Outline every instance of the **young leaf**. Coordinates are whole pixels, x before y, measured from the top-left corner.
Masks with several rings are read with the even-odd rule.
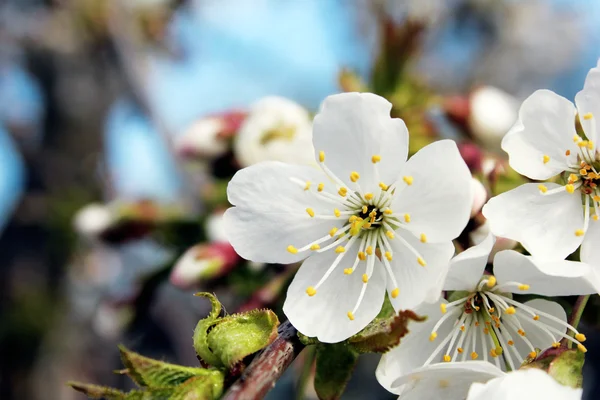
[[[316,372],[314,386],[320,400],[335,400],[341,397],[351,376],[358,359],[358,353],[345,343],[337,343],[335,344],[318,344],[316,352]]]
[[[218,322],[218,317],[221,311],[221,305],[215,296],[209,293],[197,293],[194,295],[209,298],[212,307],[211,311],[207,317],[199,321],[194,331],[193,340],[193,346],[198,356],[207,364],[217,367],[222,367],[223,365],[220,360],[211,350],[208,343],[208,331],[212,326]]]
[[[223,390],[223,377],[197,376],[190,379],[178,386],[174,391],[169,399],[170,400],[213,400],[221,397]]]

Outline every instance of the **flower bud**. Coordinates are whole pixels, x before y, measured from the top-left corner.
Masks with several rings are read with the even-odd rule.
[[[266,97],[253,105],[248,116],[241,126],[234,142],[234,154],[241,167],[246,167],[264,161],[282,161],[295,164],[314,164],[314,153],[312,143],[312,125],[310,117],[307,111],[299,105],[287,99],[280,97]]]
[[[75,215],[73,223],[75,231],[82,235],[90,237],[96,237],[106,231],[114,225],[116,219],[109,207],[105,205],[97,203],[92,203],[79,210]]]
[[[228,144],[220,135],[224,127],[223,121],[217,118],[212,117],[199,120],[195,122],[176,138],[175,143],[175,149],[178,154],[186,158],[198,158],[213,159],[225,153],[228,148]]]
[[[483,153],[479,146],[473,143],[469,142],[463,142],[458,144],[458,148],[461,156],[469,168],[472,173],[476,173],[482,171]]]
[[[236,264],[239,258],[229,243],[218,242],[207,244],[199,244],[192,247],[183,254],[176,263],[171,272],[170,277],[170,281],[173,285],[182,289],[188,289],[194,286],[201,280],[212,279],[222,276],[231,270]]]
[[[490,86],[483,86],[474,90],[470,96],[470,111],[468,119],[468,125],[474,137],[490,150],[499,150],[501,141],[504,136],[510,129],[517,119],[518,111],[518,104],[515,98],[509,94],[497,88]]]

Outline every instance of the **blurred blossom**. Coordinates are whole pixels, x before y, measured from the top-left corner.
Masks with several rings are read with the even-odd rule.
[[[177,56],[157,52],[148,54],[148,71],[144,88],[150,100],[151,105],[170,132],[180,132],[199,117],[226,110],[245,107],[263,96],[277,95],[291,98],[310,108],[316,108],[324,97],[338,91],[338,75],[342,67],[348,67],[366,77],[370,66],[375,31],[359,24],[359,18],[363,13],[360,6],[352,7],[336,0],[315,0],[296,2],[273,0],[232,0],[204,1],[192,1],[192,13],[185,6],[176,12],[169,28],[168,38]]]
[[[245,117],[245,113],[233,111],[217,115],[215,115],[200,119],[191,124],[184,132],[176,137],[174,145],[177,152],[180,156],[188,158],[197,158],[207,160],[212,160],[223,155],[229,150],[231,138],[235,135],[240,125]]]
[[[295,164],[314,164],[314,150],[312,144],[312,124],[311,119],[307,111],[297,104],[287,99],[279,97],[266,97],[255,103],[252,107],[245,121],[241,126],[234,143],[234,151],[236,159],[243,168],[264,161],[282,161]]]
[[[223,220],[224,209],[219,211],[215,211],[207,217],[205,224],[205,228],[207,237],[210,242],[228,242]]]
[[[127,100],[120,100],[114,104],[108,116],[105,128],[105,148],[107,168],[109,172],[110,184],[114,192],[115,197],[130,201],[147,199],[162,202],[176,202],[181,199],[184,192],[183,182],[172,155],[169,151],[163,138],[145,115],[135,106]]]
[[[215,242],[208,244],[199,244],[190,248],[178,260],[172,270],[170,276],[171,283],[176,286],[183,289],[189,289],[203,280],[213,279],[224,275],[232,269],[240,259],[228,242]]]
[[[488,258],[489,262],[491,262],[497,252],[504,250],[511,250],[515,248],[518,244],[518,242],[514,240],[501,237],[497,237]],[[485,221],[484,223],[469,233],[469,238],[473,245],[478,245],[484,241],[491,233],[490,229],[489,222]]]
[[[487,191],[484,185],[476,178],[472,178],[471,183],[471,190],[473,194],[473,199],[471,211],[471,218],[478,214],[481,210],[483,206],[487,202],[488,196]]]
[[[497,88],[490,86],[483,86],[474,90],[470,95],[470,110],[468,120],[468,125],[474,138],[484,145],[488,150],[495,150],[500,151],[500,143],[502,139],[516,121],[517,117],[519,104],[515,98],[509,94]]]
[[[11,138],[5,129],[0,125],[0,232],[2,231],[16,206],[23,192],[25,175],[23,161]]]
[[[26,147],[38,147],[42,138],[42,126],[44,115],[44,101],[41,89],[32,76],[19,65],[14,63],[0,63],[0,105],[0,119],[13,136]]]
[[[85,206],[76,213],[73,224],[75,231],[82,235],[94,238],[107,230],[115,221],[115,217],[109,207],[103,204],[94,203]]]

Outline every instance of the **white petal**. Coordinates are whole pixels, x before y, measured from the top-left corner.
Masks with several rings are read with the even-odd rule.
[[[548,325],[561,332],[567,331],[564,326],[541,315],[539,321],[534,321],[530,315],[521,310],[517,309],[517,314],[524,318],[517,318],[526,334],[526,338],[531,342],[534,347],[543,350],[550,348],[553,343],[560,340],[562,337],[552,332],[543,331],[542,326]],[[523,304],[553,316],[564,322],[567,321],[566,313],[561,305],[555,302],[542,299],[534,299]],[[531,350],[520,338],[519,334],[513,333],[512,335],[515,342],[515,346],[518,352],[525,358]],[[503,315],[503,319],[515,319],[516,315]]]
[[[393,393],[399,394],[400,388],[392,388],[392,383],[401,376],[408,374],[414,370],[422,367],[426,361],[434,351],[442,339],[451,333],[452,327],[452,323],[444,323],[438,331],[438,339],[430,342],[429,337],[433,328],[442,316],[439,304],[431,304],[423,303],[412,310],[418,315],[428,317],[425,321],[420,323],[414,322],[409,325],[410,332],[402,339],[399,345],[386,353],[382,357],[376,371],[376,377],[380,384],[389,391]],[[435,363],[441,360],[441,356],[434,360]],[[444,303],[448,303],[444,300],[440,301]]]
[[[320,151],[324,151],[326,165],[341,179],[348,183],[350,174],[355,171],[361,175],[359,183],[364,190],[371,191],[376,190],[380,181],[390,184],[395,180],[407,157],[408,149],[408,131],[402,119],[390,118],[391,103],[379,96],[369,93],[344,93],[327,97],[313,122],[313,142],[317,158]],[[381,161],[375,165],[371,162],[373,154],[381,156]],[[379,169],[379,181],[376,176],[375,167]]]
[[[499,284],[506,282],[517,282],[529,285],[529,289],[525,293],[538,294],[546,296],[561,296],[582,295],[600,292],[600,281],[595,269],[584,263],[564,260],[560,261],[545,261],[521,254],[515,251],[508,250],[497,253],[494,260],[494,272]],[[520,292],[516,289],[515,293]]]
[[[519,112],[519,120],[502,142],[502,148],[509,153],[511,166],[520,173],[532,179],[546,179],[564,170],[569,159],[566,155],[566,150],[571,150],[571,159],[575,157],[577,147],[572,139],[576,133],[574,121],[576,111],[574,105],[568,100],[548,90],[538,90],[524,101]],[[544,155],[549,156],[549,161],[544,165]]]
[[[399,213],[409,213],[411,217],[409,227],[418,237],[422,232],[426,234],[429,242],[442,242],[454,239],[461,233],[469,220],[472,201],[471,175],[454,142],[450,140],[441,140],[426,146],[409,159],[401,174],[413,177],[412,185],[408,185],[401,179],[392,207],[393,211]]]
[[[578,400],[582,398],[582,389],[576,389],[562,385],[544,371],[532,368],[515,371],[500,377],[491,380],[484,384],[480,383],[474,383],[468,393],[467,400],[529,400],[533,399],[556,400]]]
[[[394,383],[395,386],[403,386],[400,398],[403,400],[431,400],[435,399],[454,400],[464,400],[471,385],[476,382],[486,382],[491,379],[504,375],[505,373],[489,362],[479,361],[468,361],[466,362],[457,362],[433,364],[415,371],[398,379]]]
[[[395,234],[402,236],[411,246],[417,250],[426,262],[426,266],[421,266],[418,262],[417,257],[398,239],[392,240],[391,244],[393,249],[393,259],[391,263],[392,271],[399,287],[399,294],[397,298],[390,298],[392,304],[396,310],[411,309],[423,302],[434,302],[438,300],[441,294],[443,279],[446,275],[450,260],[455,250],[452,242],[436,243],[422,243],[409,233],[400,231]],[[391,292],[394,288],[391,279],[388,279],[388,291]]]
[[[598,245],[600,242],[600,221],[591,220],[587,231],[586,231],[580,251],[580,260],[591,265],[596,266],[600,266],[600,246]]]
[[[310,256],[303,264],[289,287],[283,309],[284,313],[295,328],[305,335],[318,338],[321,342],[334,343],[344,340],[358,332],[377,316],[382,306],[385,293],[385,274],[383,265],[376,259],[373,273],[369,280],[365,294],[360,306],[354,314],[354,321],[348,318],[347,313],[353,309],[358,299],[363,284],[362,275],[365,271],[366,263],[361,261],[352,275],[345,275],[343,269],[352,267],[355,259],[355,254],[347,254],[325,282],[317,289],[317,293],[311,297],[306,294],[307,287],[314,286],[322,277],[334,260],[337,254],[331,251]]]
[[[591,69],[586,78],[583,90],[576,95],[575,100],[579,114],[581,123],[588,139],[597,144],[600,134],[600,124],[598,118],[600,118],[600,67]],[[593,114],[591,119],[585,119],[584,116],[589,113]]]
[[[489,221],[491,230],[494,235],[519,241],[534,256],[541,259],[552,259],[563,260],[581,244],[583,238],[575,235],[575,231],[583,227],[583,213],[579,191],[570,194],[566,191],[551,195],[542,195],[536,183],[522,185],[489,200],[482,210],[483,214]],[[546,183],[548,191],[560,186],[556,184]]]
[[[311,207],[318,214],[332,215],[334,206],[321,200],[290,179],[292,176],[303,182],[308,181],[312,182],[313,190],[317,182],[328,182],[318,169],[275,162],[263,162],[238,171],[228,185],[228,198],[230,203],[236,206],[227,210],[223,217],[224,227],[227,233],[228,239],[238,254],[244,258],[257,262],[280,263],[290,263],[298,261],[306,257],[307,253],[291,254],[286,250],[288,246],[302,247],[323,236],[334,226],[338,227],[344,224],[342,220],[324,220],[310,217],[305,209]]]
[[[450,265],[443,288],[445,290],[474,290],[481,279],[490,253],[495,241],[493,235],[489,234],[484,241],[477,245],[469,248],[456,256],[451,260]]]

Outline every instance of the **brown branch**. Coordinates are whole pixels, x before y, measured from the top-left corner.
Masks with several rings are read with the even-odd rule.
[[[297,335],[297,331],[287,320],[278,329],[279,336],[275,341],[254,358],[254,359],[238,380],[232,385],[222,398],[224,400],[258,400],[263,398],[274,386],[277,381],[304,347],[300,342]]]

